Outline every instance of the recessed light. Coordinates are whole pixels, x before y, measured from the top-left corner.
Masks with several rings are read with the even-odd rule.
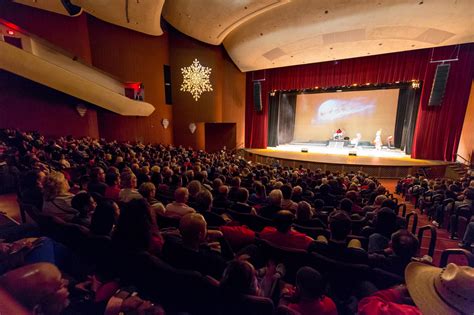
[[[421,1],[417,4],[421,5],[425,2],[423,1]]]
[[[411,47],[415,47],[417,45],[413,44],[412,43]]]
[[[260,33],[260,36],[263,36],[263,33]]]
[[[377,45],[381,46],[384,44],[380,43]]]
[[[332,47],[328,48],[331,50],[334,48]]]
[[[324,13],[327,14],[330,12],[327,10],[326,9]]]

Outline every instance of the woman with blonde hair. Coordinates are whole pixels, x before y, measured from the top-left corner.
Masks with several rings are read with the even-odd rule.
[[[44,185],[44,194],[43,213],[52,215],[69,222],[73,220],[79,213],[78,211],[71,206],[71,202],[74,195],[69,192],[70,186],[64,175],[60,172],[51,172],[46,178]]]

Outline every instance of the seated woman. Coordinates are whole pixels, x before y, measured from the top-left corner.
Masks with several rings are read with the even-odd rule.
[[[69,193],[69,184],[62,173],[58,172],[53,172],[47,176],[44,185],[44,194],[43,213],[55,216],[70,223],[80,212],[72,207],[71,202],[74,196],[73,194]]]

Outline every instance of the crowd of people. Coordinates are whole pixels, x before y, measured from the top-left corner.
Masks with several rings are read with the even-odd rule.
[[[344,173],[284,167],[276,163],[271,165],[251,163],[234,152],[224,150],[213,153],[179,147],[67,137],[47,139],[38,133],[6,129],[0,131],[0,154],[12,173],[18,176],[18,201],[58,224],[71,225],[94,236],[109,239],[114,259],[125,261],[135,255],[147,254],[157,264],[198,273],[215,286],[220,297],[216,313],[237,314],[242,312],[241,297],[266,298],[276,305],[278,314],[432,314],[473,313],[474,269],[450,264],[445,270],[419,262],[419,239],[407,230],[406,221],[397,214],[397,202],[377,179],[361,172]],[[139,288],[125,290],[119,273],[112,273],[114,262],[107,266],[109,272],[102,273],[98,269],[84,277],[90,268],[79,263],[82,250],[78,251],[48,232],[48,226],[40,226],[36,236],[27,228],[23,238],[0,243],[0,286],[28,311],[45,314],[77,313],[81,310],[89,314],[153,314],[174,313],[166,305],[166,300],[159,300],[164,309]],[[343,264],[365,265],[382,270],[407,284],[392,288],[381,288],[364,279],[351,287],[347,296],[339,296],[324,271],[310,265],[300,266],[293,273],[288,265],[266,252],[265,244],[279,248],[314,253]],[[418,186],[439,191],[458,200],[457,206],[473,201],[474,183],[469,177],[460,182],[430,181],[419,175],[400,180],[399,189]],[[95,297],[68,303],[68,288],[72,287],[63,277],[72,277],[77,282],[73,292],[92,292]],[[431,291],[433,278],[437,289]]]

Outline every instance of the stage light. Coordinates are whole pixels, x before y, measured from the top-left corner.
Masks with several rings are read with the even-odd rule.
[[[413,89],[417,89],[420,88],[420,82],[416,80],[413,80],[412,83],[412,87]]]
[[[14,31],[10,30],[7,31],[8,35],[14,35],[15,34]]]
[[[372,84],[369,82],[365,84],[367,85],[365,86],[368,86]]]

